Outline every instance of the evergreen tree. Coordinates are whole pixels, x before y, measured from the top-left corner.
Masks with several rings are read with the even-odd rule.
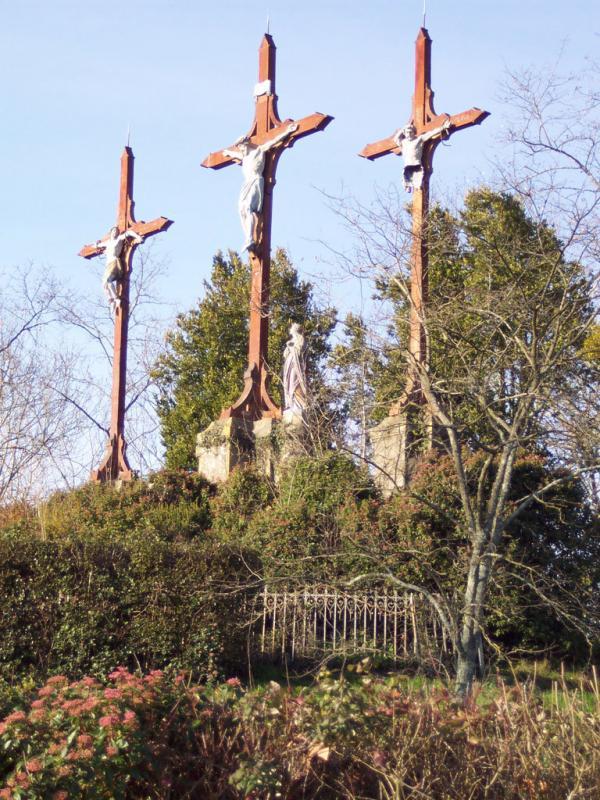
[[[247,364],[249,314],[250,266],[231,250],[226,258],[221,252],[214,257],[210,281],[205,282],[206,295],[193,309],[178,316],[175,326],[167,335],[167,349],[157,362],[154,372],[159,391],[157,406],[163,442],[166,448],[166,465],[171,468],[194,468],[196,435],[217,418],[222,410],[236,400],[243,387],[243,374]],[[321,363],[329,351],[328,337],[335,324],[335,309],[316,307],[311,282],[300,280],[285,251],[279,249],[272,260],[270,291],[269,369],[273,377],[270,389],[274,402],[281,403],[281,373],[283,353],[291,322],[297,322],[302,325],[307,340],[309,381],[318,383]]]

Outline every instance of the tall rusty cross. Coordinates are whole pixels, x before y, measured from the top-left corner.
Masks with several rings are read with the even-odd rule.
[[[115,307],[114,342],[111,406],[111,419],[109,435],[105,453],[99,468],[91,473],[91,481],[108,482],[116,480],[130,480],[134,477],[125,453],[127,447],[124,432],[126,401],[127,342],[128,337],[130,277],[134,252],[137,244],[129,238],[125,243],[121,259],[122,273],[118,282],[118,294],[119,302]],[[160,217],[150,222],[135,222],[133,193],[134,157],[131,149],[128,145],[124,149],[121,159],[120,193],[116,227],[119,234],[131,230],[144,239],[166,230],[173,222],[165,217]],[[110,232],[100,242],[82,247],[79,255],[87,259],[94,258],[103,252],[102,244],[110,237]]]
[[[267,362],[268,354],[270,259],[273,191],[277,164],[284,149],[293,146],[296,140],[324,129],[333,120],[331,116],[315,113],[294,122],[296,128],[283,140],[267,151],[263,173],[264,189],[262,208],[258,216],[255,245],[249,254],[251,267],[250,317],[248,355],[248,364],[244,377],[244,387],[238,400],[230,407],[222,410],[221,419],[238,417],[254,420],[265,418],[280,418],[281,412],[269,395]],[[277,109],[277,96],[275,92],[276,48],[272,37],[267,33],[263,37],[259,50],[258,84],[255,93],[255,117],[247,136],[250,144],[255,146],[267,143],[282,133],[293,121],[289,119],[281,121]],[[210,154],[202,163],[203,167],[219,169],[237,162],[223,150]]]
[[[440,127],[446,122],[447,129],[438,133],[424,143],[422,161],[423,174],[421,187],[414,190],[412,205],[411,299],[409,344],[408,348],[410,363],[407,385],[403,395],[390,409],[390,417],[399,414],[409,401],[423,403],[419,375],[419,367],[428,365],[428,351],[424,317],[428,294],[428,255],[426,223],[429,207],[429,183],[433,168],[433,155],[440,141],[455,132],[481,123],[490,113],[474,107],[457,115],[436,114],[433,107],[434,92],[431,88],[431,41],[427,29],[421,27],[416,40],[415,65],[415,88],[412,103],[412,113],[411,120],[418,136]],[[393,135],[385,139],[366,145],[359,154],[371,161],[390,153],[402,154]]]

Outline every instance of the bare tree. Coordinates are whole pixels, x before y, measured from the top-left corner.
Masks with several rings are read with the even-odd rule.
[[[598,444],[598,365],[582,360],[582,347],[596,320],[599,241],[598,212],[600,200],[598,97],[570,81],[531,74],[510,76],[510,96],[517,99],[517,120],[508,133],[513,155],[503,159],[496,191],[484,188],[467,195],[464,207],[453,215],[454,240],[433,234],[444,214],[433,211],[428,222],[432,291],[423,319],[430,350],[429,364],[411,362],[405,344],[410,301],[409,269],[410,227],[405,210],[384,199],[375,210],[348,204],[342,210],[354,233],[357,248],[349,259],[353,270],[372,275],[386,290],[386,297],[396,297],[395,341],[405,366],[417,372],[428,415],[433,421],[439,444],[452,458],[461,504],[460,519],[456,520],[469,544],[464,588],[458,608],[451,597],[436,597],[424,587],[405,585],[408,590],[419,591],[432,602],[455,647],[456,657],[456,690],[460,695],[468,692],[476,671],[479,643],[485,632],[485,607],[496,564],[502,558],[507,529],[533,504],[540,503],[569,475],[594,474],[600,467]],[[510,495],[516,460],[520,452],[553,448],[556,460],[572,468],[515,500]],[[583,615],[569,620],[591,634],[597,622]],[[582,414],[591,423],[586,426],[588,446],[582,450]],[[543,581],[530,577],[530,586],[544,596]],[[403,585],[392,575],[375,571],[370,576],[385,577]],[[395,348],[387,342],[388,355]]]
[[[155,256],[154,241],[137,250],[132,274],[128,344],[127,381],[126,436],[132,464],[143,472],[158,468],[162,457],[153,381],[150,374],[164,345],[164,335],[171,313],[156,295],[156,282],[165,271],[165,263]],[[64,334],[71,342],[76,342],[79,352],[86,354],[73,378],[74,394],[67,399],[87,422],[87,444],[89,452],[89,468],[96,466],[105,447],[109,423],[113,350],[114,320],[99,286],[98,292],[90,297],[67,297],[62,304],[59,315]]]
[[[81,421],[66,397],[73,395],[73,373],[77,359],[49,335],[61,300],[59,291],[53,281],[29,269],[11,277],[4,276],[0,305],[0,505],[19,499],[37,497],[56,482],[71,485],[81,477],[81,463],[77,460],[75,443],[82,433]]]

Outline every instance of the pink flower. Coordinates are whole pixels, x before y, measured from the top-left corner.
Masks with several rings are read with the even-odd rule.
[[[27,789],[30,785],[30,780],[26,773],[21,771],[17,773],[14,777],[16,784],[21,788]]]
[[[118,715],[107,715],[99,719],[99,723],[100,727],[112,727],[119,724],[119,719]]]
[[[77,742],[79,746],[83,748],[87,748],[91,747],[93,743],[93,737],[87,734],[82,734],[77,737]]]
[[[8,725],[14,722],[21,722],[27,719],[26,715],[23,711],[15,711],[10,714],[5,718],[4,722]]]
[[[226,684],[233,687],[237,688],[241,687],[241,683],[240,679],[236,677],[232,677],[232,678],[227,679]]]
[[[107,699],[121,699],[123,695],[122,691],[120,689],[112,688],[108,688],[104,690],[104,697]]]
[[[62,765],[58,770],[58,776],[61,777],[67,777],[71,774],[72,770],[72,768],[68,765]]]
[[[106,755],[109,757],[113,757],[117,755],[118,753],[118,748],[113,745],[110,745],[106,747]]]
[[[98,699],[94,697],[90,697],[83,702],[82,709],[84,711],[91,711],[95,709],[99,703]]]
[[[39,699],[37,700],[36,700],[31,703],[31,707],[34,709],[43,708],[45,707],[45,700],[43,699]]]
[[[94,687],[98,685],[98,683],[94,678],[90,677],[84,677],[80,682],[81,685],[89,688]]]
[[[75,717],[81,716],[84,710],[85,702],[79,699],[65,701],[62,705],[62,709],[67,712],[70,716]]]
[[[53,687],[49,686],[43,686],[38,692],[38,697],[45,697],[51,695],[54,691]]]
[[[12,790],[10,788],[6,787],[0,790],[0,798],[10,800],[13,796]]]
[[[40,772],[43,768],[42,762],[38,758],[34,758],[26,762],[25,767],[29,773],[33,773]]]
[[[146,677],[145,675],[144,681],[148,684],[153,685],[162,680],[163,676],[163,672],[160,670],[152,670]]]
[[[123,717],[123,721],[126,726],[131,728],[137,726],[137,716],[134,711],[130,710],[126,710]]]
[[[48,679],[46,685],[49,686],[60,685],[64,684],[68,682],[66,677],[61,675],[51,677],[52,678]]]

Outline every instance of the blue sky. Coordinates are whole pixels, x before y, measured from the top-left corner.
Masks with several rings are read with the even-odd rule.
[[[278,51],[277,87],[281,117],[300,117],[318,110],[336,117],[326,131],[303,140],[281,158],[275,195],[273,244],[285,246],[302,274],[328,276],[331,269],[324,239],[340,247],[344,233],[321,195],[348,192],[368,202],[376,187],[400,181],[401,160],[389,157],[372,164],[355,156],[365,143],[387,136],[408,120],[413,83],[414,40],[421,22],[422,0],[320,1],[258,3],[150,0],[77,0],[2,0],[0,95],[2,148],[0,152],[0,209],[2,224],[0,267],[11,269],[30,262],[51,266],[64,282],[86,292],[98,292],[102,264],[77,258],[80,247],[104,234],[114,221],[118,191],[119,159],[129,125],[136,162],[136,209],[138,220],[166,215],[176,222],[160,239],[159,252],[170,262],[169,276],[159,287],[165,300],[184,310],[200,295],[216,249],[240,248],[242,237],[236,207],[242,174],[236,166],[216,172],[201,169],[200,162],[209,152],[227,146],[248,129],[253,114],[252,89],[256,79],[257,51],[268,15]],[[498,85],[506,68],[554,63],[563,47],[562,67],[575,70],[599,50],[600,12],[597,0],[519,0],[427,0],[427,26],[433,41],[433,81],[437,111],[455,113],[475,105],[493,112],[483,126],[455,135],[450,147],[437,150],[434,183],[440,190],[484,180],[503,124],[504,110],[497,103]],[[358,302],[357,288],[348,283],[333,289],[334,298],[346,310]]]

